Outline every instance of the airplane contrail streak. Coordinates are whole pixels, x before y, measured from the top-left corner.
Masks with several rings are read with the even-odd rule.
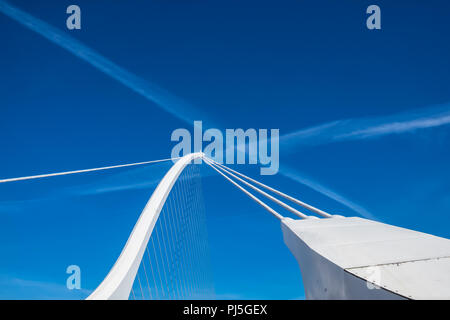
[[[39,34],[55,44],[63,48],[91,65],[105,74],[111,77],[171,114],[187,123],[192,125],[195,116],[199,117],[201,116],[197,109],[166,91],[155,84],[141,78],[126,70],[69,35],[39,19],[11,5],[4,1],[0,0],[0,12],[11,18],[31,30]],[[205,117],[200,117],[206,122]]]
[[[286,166],[280,167],[280,173],[284,176],[292,180],[302,184],[331,199],[341,204],[362,216],[366,218],[374,220],[378,220],[375,216],[366,209],[360,205],[350,200],[327,187],[302,175],[298,172],[291,168]],[[340,214],[336,212],[332,214]]]
[[[362,118],[346,119],[334,121],[286,134],[280,137],[280,145],[287,146],[284,150],[288,152],[302,146],[314,146],[332,143],[347,141],[365,140],[379,138],[389,135],[411,133],[416,131],[450,125],[450,104],[445,104],[438,106],[424,108],[403,113],[389,115],[369,118]]]

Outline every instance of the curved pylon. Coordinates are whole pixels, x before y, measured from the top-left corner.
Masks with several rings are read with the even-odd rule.
[[[179,159],[166,174],[160,182],[141,214],[128,240],[119,257],[106,277],[91,295],[88,296],[87,300],[105,300],[109,299],[118,300],[124,300],[128,299],[130,292],[142,259],[144,252],[160,213],[171,190],[179,176],[187,165],[197,158],[201,158],[205,155],[200,152],[187,155]]]

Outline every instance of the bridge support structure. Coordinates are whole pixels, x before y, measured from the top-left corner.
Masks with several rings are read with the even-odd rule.
[[[281,223],[284,241],[298,262],[301,270],[303,282],[307,299],[450,299],[450,240],[419,232],[357,217],[334,216],[326,219],[313,219],[295,220],[288,218],[283,219]]]

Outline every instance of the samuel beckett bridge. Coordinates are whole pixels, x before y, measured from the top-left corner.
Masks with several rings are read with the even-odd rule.
[[[213,293],[212,279],[209,262],[209,254],[199,165],[206,164],[273,216],[280,221],[284,242],[295,257],[300,267],[307,299],[450,299],[450,240],[358,217],[345,217],[328,213],[212,160],[201,153],[193,153],[177,159],[167,159],[115,166],[0,180],[1,183],[87,172],[176,160],[157,186],[143,210],[117,260],[103,280],[87,299],[202,299],[211,297]],[[296,218],[282,215],[281,210]]]

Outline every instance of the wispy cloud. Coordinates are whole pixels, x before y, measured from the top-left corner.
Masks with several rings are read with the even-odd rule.
[[[355,140],[372,139],[378,138],[389,135],[400,134],[415,132],[419,130],[434,128],[450,124],[450,104],[439,106],[383,116],[367,118],[359,118],[338,120],[303,129],[284,135],[280,139],[280,144],[288,147],[282,150],[287,151],[297,146],[319,145],[336,142]]]
[[[27,198],[10,201],[0,201],[0,213],[6,213],[15,214],[20,212],[27,208],[39,206],[47,202],[65,199],[78,196],[94,196],[102,194],[135,190],[149,189],[151,190],[157,186],[168,170],[170,163],[166,162],[147,165],[141,167],[127,168],[124,171],[111,173],[105,176],[99,176],[94,182],[74,184],[70,182],[70,176],[66,178],[68,182],[68,186],[63,188],[51,189],[45,193],[33,198]],[[179,181],[183,181],[198,178],[195,176],[181,175]],[[201,177],[206,178],[215,174],[209,170],[202,173]]]
[[[246,299],[241,295],[243,294],[235,293],[215,293],[215,297],[214,298],[218,300],[241,300]]]
[[[336,140],[360,139],[364,139],[382,136],[384,135],[405,133],[421,129],[431,128],[449,124],[450,122],[450,115],[440,115],[434,116],[434,115],[427,118],[413,120],[401,122],[395,122],[382,124],[358,130],[348,133],[340,135],[335,137]]]
[[[5,299],[76,299],[76,300],[85,298],[93,291],[88,289],[70,290],[68,289],[65,284],[36,280],[23,279],[0,274],[0,284],[3,290],[0,293],[0,298]]]
[[[74,38],[41,20],[9,4],[5,1],[0,0],[0,11],[29,29],[37,33],[57,45],[65,49],[79,58],[90,64],[100,71],[121,83],[176,117],[192,125],[195,117],[199,117],[205,121],[209,121],[195,107],[176,97],[164,89],[153,83],[145,80],[126,70]]]
[[[138,183],[129,183],[118,185],[112,186],[92,187],[86,190],[80,191],[81,196],[82,195],[90,195],[121,191],[130,190],[142,189],[147,188],[154,187],[159,183],[160,179],[156,180]]]
[[[302,184],[332,199],[350,209],[360,215],[368,219],[377,220],[375,216],[362,206],[350,200],[349,199],[325,186],[324,185],[309,178],[295,170],[287,166],[280,167],[280,173],[286,177],[294,181]],[[331,212],[331,214],[340,214],[337,212]]]
[[[0,201],[0,213],[17,213],[22,211],[27,208],[38,206],[50,201],[61,200],[76,196],[91,196],[115,192],[152,188],[156,187],[159,182],[167,170],[167,166],[163,163],[158,163],[145,166],[137,167],[131,169],[127,168],[124,171],[111,173],[105,176],[101,176],[92,182],[77,184],[71,184],[70,176],[66,178],[69,186],[55,189],[51,188],[45,193],[33,198],[27,198],[11,201]]]
[[[450,124],[450,103],[438,106],[430,107],[406,112],[375,117],[356,118],[335,120],[282,135],[279,139],[280,149],[283,154],[288,154],[297,150],[297,148],[311,146],[317,146],[346,141],[352,141],[367,139],[374,139],[389,135],[411,133],[421,130],[434,128]],[[258,147],[258,143],[267,143],[267,140],[261,140],[250,142],[246,141],[237,145],[227,146],[227,149],[235,149],[236,153],[241,153],[248,154],[248,150],[255,149]]]
[[[97,181],[87,184],[69,187],[64,191],[69,195],[96,195],[105,193],[151,188],[156,186],[162,178],[167,170],[167,163],[163,165],[154,165],[139,167],[108,175],[97,180]]]

